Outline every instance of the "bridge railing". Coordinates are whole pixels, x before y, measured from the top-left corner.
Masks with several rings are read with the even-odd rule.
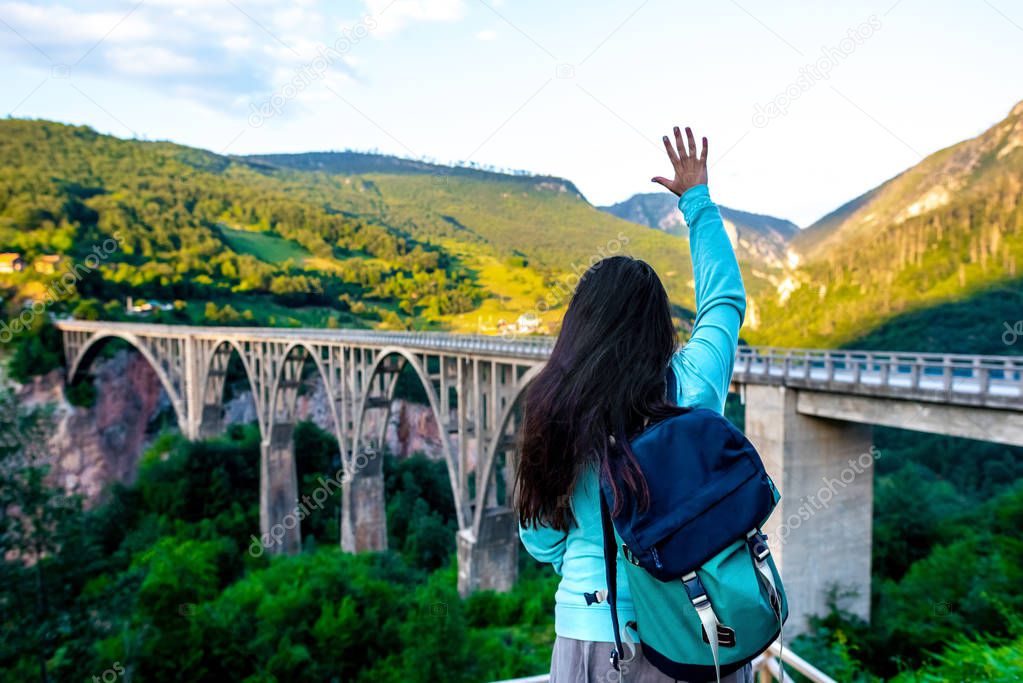
[[[733,379],[739,382],[796,383],[805,386],[819,385],[830,389],[858,387],[865,393],[920,394],[939,395],[949,400],[976,403],[980,399],[984,402],[1011,405],[1023,404],[1023,357],[860,351],[856,350],[790,349],[771,347],[739,347]]]
[[[752,663],[754,676],[759,676],[759,682],[776,681],[783,683],[793,683],[787,671],[796,671],[812,683],[836,683],[836,681],[800,657],[789,648],[784,648],[776,641]],[[786,668],[782,668],[782,662]]]
[[[445,349],[466,352],[493,353],[497,354],[545,358],[549,356],[555,341],[553,337],[539,336],[517,336],[505,337],[490,335],[453,334],[441,332],[389,332],[360,331],[351,338],[372,343],[431,348],[432,350]]]

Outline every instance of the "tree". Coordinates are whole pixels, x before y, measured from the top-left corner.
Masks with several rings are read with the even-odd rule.
[[[62,343],[59,330],[40,316],[34,323],[31,329],[24,332],[12,342],[14,349],[8,367],[11,377],[16,381],[23,383],[27,382],[34,376],[44,374],[61,366],[62,360]]]
[[[1,573],[0,603],[3,613],[3,644],[0,648],[0,661],[18,663],[27,655],[35,661],[38,680],[44,683],[50,679],[47,662],[54,652],[65,616],[61,589],[74,573],[74,569],[61,563],[61,554],[66,543],[72,543],[79,529],[76,523],[81,512],[81,499],[76,496],[67,496],[45,483],[48,472],[46,446],[52,428],[48,416],[40,411],[27,412],[17,406],[12,395],[8,392],[0,395],[0,540]]]

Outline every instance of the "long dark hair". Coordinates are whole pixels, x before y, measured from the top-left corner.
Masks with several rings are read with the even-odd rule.
[[[653,268],[644,261],[625,256],[613,256],[594,264],[582,277],[571,300],[550,359],[526,389],[519,464],[516,477],[515,500],[520,523],[532,526],[543,524],[566,532],[574,519],[568,502],[582,468],[594,462],[615,487],[615,512],[621,505],[620,484],[632,490],[641,506],[646,504],[650,493],[628,446],[628,439],[641,431],[648,420],[656,421],[682,412],[665,398],[667,368],[678,342],[667,295]]]

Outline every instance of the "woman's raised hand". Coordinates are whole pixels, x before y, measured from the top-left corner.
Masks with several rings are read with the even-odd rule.
[[[685,131],[688,141],[688,152],[680,130],[678,126],[674,127],[675,146],[671,143],[668,136],[662,137],[670,161],[674,169],[674,176],[672,180],[659,176],[652,178],[652,181],[660,184],[678,196],[696,185],[707,184],[708,180],[707,163],[708,142],[706,137],[702,138],[702,153],[698,157],[695,139],[691,128],[686,127]]]

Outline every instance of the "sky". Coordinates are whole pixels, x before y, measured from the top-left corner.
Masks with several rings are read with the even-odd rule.
[[[1004,117],[1023,96],[1023,4],[1015,0],[867,0],[837,3],[787,0],[620,0],[613,2],[562,0],[124,0],[0,2],[0,113],[80,124],[121,137],[166,140],[231,154],[357,149],[446,162],[460,161],[567,177],[596,205],[618,202],[637,192],[659,191],[649,178],[670,173],[659,138],[677,123],[710,138],[710,187],[719,204],[788,218],[804,226],[947,145],[975,136]]]

